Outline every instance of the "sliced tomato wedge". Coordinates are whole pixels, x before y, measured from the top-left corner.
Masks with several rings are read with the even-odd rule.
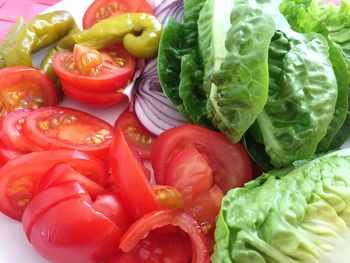
[[[23,134],[22,130],[27,117],[31,111],[29,110],[17,110],[10,113],[4,118],[0,131],[0,137],[8,149],[23,153],[43,150],[43,149],[27,138]]]
[[[131,112],[127,107],[119,117],[116,121],[114,126],[116,130],[121,129],[128,144],[132,149],[140,153],[141,157],[145,159],[150,159],[151,155],[151,151],[153,143],[154,143],[155,137],[142,127],[137,120],[134,112]]]
[[[136,62],[135,58],[128,54],[122,46],[118,45],[99,51],[78,45],[76,45],[74,49],[74,53],[66,52],[57,52],[53,59],[53,68],[61,80],[65,89],[73,88],[99,94],[114,92],[121,93],[130,81],[135,70]]]
[[[214,178],[214,183],[219,186],[225,194],[229,189],[242,186],[252,178],[252,170],[249,157],[242,145],[238,144],[232,144],[223,134],[195,125],[188,124],[167,130],[157,138],[153,146],[151,156],[151,161],[154,171],[157,184],[164,184],[165,173],[167,165],[171,160],[180,150],[189,145],[194,145],[207,161],[213,172]]]
[[[21,156],[9,161],[0,168],[0,211],[6,215],[16,220],[21,220],[22,214],[26,206],[37,192],[39,180],[51,167],[60,163],[67,163],[80,173],[90,178],[94,181],[103,186],[105,185],[108,175],[105,165],[102,161],[85,153],[72,150],[56,150],[54,151],[49,151],[35,152]]]
[[[162,263],[166,262],[173,263],[188,263],[191,258],[191,244],[189,238],[184,235],[184,234],[177,231],[176,233],[163,234],[152,232],[144,239],[140,241],[134,249],[127,253],[120,252],[119,254],[108,259],[106,263],[138,263],[142,262],[153,263]]]
[[[64,107],[44,107],[32,112],[27,116],[24,131],[25,136],[30,139],[36,144],[47,150],[58,149],[74,149],[93,154],[99,157],[105,157],[109,151],[114,132],[113,127],[108,123],[103,120],[84,112]]]
[[[100,21],[109,17],[116,16],[120,14],[126,13],[130,13],[141,12],[153,14],[153,9],[146,0],[131,0],[133,1],[127,0],[95,0],[88,8],[85,13],[83,17],[83,28],[86,29],[92,27],[96,23]]]
[[[78,172],[66,163],[61,163],[54,166],[47,171],[41,178],[38,184],[38,193],[49,188],[55,186],[68,182],[78,182],[90,195],[94,199],[99,195],[103,194],[107,192],[105,188],[100,185],[89,178],[85,176]]]
[[[134,219],[138,219],[147,213],[160,209],[156,196],[149,181],[146,176],[144,168],[142,164],[134,155],[127,143],[121,130],[118,130],[116,134],[115,138],[111,147],[110,161],[110,165],[115,186],[130,214]]]
[[[66,83],[62,81],[61,82],[61,83],[63,91],[67,97],[69,97],[73,100],[83,104],[91,106],[91,107],[102,108],[108,107],[127,101],[128,97],[124,94],[120,92],[98,93],[91,92],[83,90],[77,89]]]
[[[208,191],[213,185],[213,175],[212,170],[205,159],[199,152],[195,146],[189,145],[181,150],[171,159],[166,168],[165,175],[165,185],[169,185],[175,187],[183,196],[185,198],[186,204],[190,204],[197,198]]]
[[[58,102],[54,85],[50,79],[41,71],[32,67],[24,66],[16,66],[14,67],[7,67],[0,70],[0,118],[17,109],[36,109],[42,106],[49,106],[54,105]]]
[[[118,244],[123,231],[110,217],[95,209],[92,201],[89,195],[80,188],[78,182],[69,182],[59,186],[53,187],[45,190],[37,194],[25,210],[24,217],[24,228],[28,239],[34,248],[43,256],[53,262],[61,262],[70,263],[83,262],[90,263],[103,261],[115,253],[116,249],[116,244]],[[105,203],[104,209],[110,211],[116,206],[114,204],[108,208],[109,203]]]
[[[161,210],[147,214],[143,217],[131,225],[129,229],[122,236],[119,247],[124,252],[129,252],[136,247],[137,244],[143,239],[148,236],[151,231],[157,228],[172,225],[178,227],[187,234],[191,242],[192,252],[192,263],[210,263],[210,256],[209,249],[206,237],[197,222],[192,217],[185,213],[171,210]]]

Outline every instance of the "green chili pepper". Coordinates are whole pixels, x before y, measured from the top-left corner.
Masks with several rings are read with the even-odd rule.
[[[59,51],[72,51],[76,43],[73,37],[74,34],[81,32],[81,31],[77,25],[74,25],[67,35],[62,38],[62,39],[58,41],[56,48]]]
[[[66,35],[75,24],[73,17],[67,11],[57,11],[55,12],[39,15],[35,17],[26,25],[23,23],[18,23],[17,27],[13,29],[4,41],[1,51],[1,55],[5,60],[7,66],[22,65],[32,65],[32,53],[44,48],[45,48],[54,43],[62,37]]]
[[[73,35],[74,40],[79,44],[91,47],[95,49],[100,49],[108,46],[114,43],[122,43],[127,51],[134,56],[141,58],[148,58],[156,56],[162,31],[162,25],[154,16],[142,13],[134,13],[130,14],[124,14],[103,20],[93,26],[92,28],[85,30]]]

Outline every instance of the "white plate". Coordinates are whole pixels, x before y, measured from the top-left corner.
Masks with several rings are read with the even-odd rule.
[[[22,226],[19,222],[14,221],[0,213],[0,263],[45,263],[49,262],[39,255],[30,245],[25,236]],[[71,107],[83,110],[99,117],[113,124],[115,120],[120,113],[125,108],[126,104],[120,105],[106,109],[95,109],[83,106],[68,99],[64,99],[62,105]],[[76,0],[72,1],[68,0],[64,0],[44,11],[49,12],[57,10],[68,10],[74,17],[80,27],[83,14],[86,9],[94,0]],[[38,65],[39,58],[34,57],[34,64]]]

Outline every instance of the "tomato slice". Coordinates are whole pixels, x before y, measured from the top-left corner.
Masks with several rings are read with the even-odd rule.
[[[96,93],[83,90],[77,89],[66,83],[62,81],[61,82],[61,83],[63,91],[67,97],[69,97],[73,100],[83,104],[98,108],[103,107],[103,108],[107,107],[127,101],[128,97],[124,94],[119,92],[99,93]]]
[[[23,66],[17,66],[15,67],[8,67],[0,70],[0,118],[7,115],[8,113],[17,109],[36,109],[42,106],[56,105],[57,101],[56,93],[54,85],[50,79],[45,74],[39,70],[31,67]]]
[[[145,239],[141,240],[137,246],[132,250],[128,253],[121,252],[112,258],[108,259],[106,263],[138,263],[142,262],[153,263],[162,263],[166,262],[173,263],[186,263],[190,261],[191,257],[191,245],[190,240],[186,236],[181,233],[177,232],[178,233],[163,234],[152,232]]]
[[[146,0],[131,0],[133,1],[127,0],[95,0],[88,8],[85,13],[83,19],[83,28],[86,29],[92,27],[96,23],[100,21],[109,17],[116,16],[120,14],[127,13],[143,12],[153,14],[153,9]]]
[[[51,187],[60,185],[66,182],[70,182],[74,181],[79,183],[90,195],[94,200],[98,195],[106,193],[106,190],[100,185],[89,178],[74,170],[71,166],[66,163],[61,163],[54,166],[47,171],[41,178],[38,184],[38,192],[40,192]]]
[[[141,157],[145,159],[150,159],[151,155],[151,151],[155,138],[154,136],[150,134],[147,130],[142,127],[137,120],[134,112],[131,112],[127,107],[119,117],[116,121],[114,126],[116,130],[121,129],[128,144],[132,149],[140,153]]]
[[[0,137],[8,149],[13,150],[19,152],[30,152],[43,150],[43,149],[27,138],[23,134],[22,130],[27,117],[31,111],[29,110],[17,110],[10,113],[4,118],[0,131]]]
[[[192,251],[192,263],[210,263],[210,256],[209,249],[206,237],[197,222],[192,217],[185,213],[171,210],[161,210],[147,214],[143,217],[131,225],[129,229],[122,236],[119,247],[124,252],[129,252],[136,247],[137,244],[149,234],[151,230],[169,225],[172,225],[178,227],[187,234],[191,241]]]
[[[116,252],[116,247],[122,234],[122,230],[108,217],[102,213],[94,209],[93,204],[89,196],[85,194],[64,198],[68,195],[62,192],[63,199],[56,204],[40,211],[34,210],[38,207],[30,206],[26,207],[25,214],[39,215],[31,220],[31,228],[27,230],[27,237],[31,244],[39,253],[52,262],[58,262],[73,263],[82,262],[90,263],[104,261]],[[63,186],[62,185],[55,188],[50,188],[40,193],[34,197],[33,203],[44,203],[52,199],[53,191]],[[110,206],[110,211],[114,208]]]
[[[186,204],[190,204],[197,198],[201,195],[207,192],[213,185],[213,177],[212,170],[205,159],[199,152],[195,146],[191,145],[187,146],[181,150],[171,159],[166,168],[165,175],[165,185],[169,185],[175,187],[183,196],[185,198]]]
[[[23,155],[24,153],[19,152],[7,149],[7,148],[4,143],[0,140],[0,166],[6,163],[10,160],[17,158]]]
[[[24,128],[24,133],[26,137],[31,139],[36,144],[47,150],[58,149],[73,149],[83,151],[101,157],[105,157],[109,151],[114,131],[112,126],[103,120],[84,112],[64,107],[45,107],[30,113],[26,119],[26,124]]]
[[[213,172],[214,178],[214,183],[219,186],[225,194],[229,189],[242,186],[252,178],[252,172],[250,160],[244,148],[239,144],[232,144],[223,134],[195,125],[188,124],[167,130],[157,138],[153,146],[151,156],[151,161],[155,174],[155,179],[158,184],[164,184],[164,179],[167,165],[170,161],[180,150],[189,145],[194,145],[207,161]]]
[[[110,47],[99,52],[95,50],[77,45],[75,47],[75,53],[65,52],[57,52],[53,59],[53,68],[61,80],[64,84],[79,90],[82,90],[99,94],[114,92],[121,93],[130,81],[135,70],[136,62],[135,58],[129,55],[121,45]]]
[[[22,214],[26,206],[37,192],[38,183],[43,174],[54,165],[61,163],[67,163],[79,172],[95,181],[103,186],[105,185],[108,176],[106,168],[102,161],[87,154],[82,152],[70,150],[57,150],[53,151],[49,151],[35,152],[21,156],[9,161],[0,168],[0,211],[6,215],[16,220],[21,220]]]
[[[138,219],[145,214],[159,209],[159,205],[152,187],[145,174],[144,168],[139,160],[137,160],[128,145],[121,130],[117,131],[117,132],[111,147],[110,165],[115,186],[130,214],[134,219]]]
[[[176,188],[169,186],[152,185],[155,192],[158,203],[162,210],[163,209],[180,209],[184,207],[185,203],[185,202],[184,198],[180,192],[178,192]]]

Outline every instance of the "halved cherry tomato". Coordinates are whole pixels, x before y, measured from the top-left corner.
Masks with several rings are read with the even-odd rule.
[[[114,131],[112,126],[103,120],[84,112],[64,107],[46,107],[33,111],[27,116],[24,131],[25,136],[41,147],[47,150],[58,149],[74,149],[90,153],[99,157],[105,157],[109,151]]]
[[[66,182],[76,181],[88,192],[93,199],[94,199],[99,195],[103,194],[107,192],[102,186],[85,176],[75,170],[69,165],[66,163],[61,163],[54,166],[47,171],[41,178],[38,184],[38,192],[40,192],[51,187],[59,185]]]
[[[78,182],[70,182],[44,190],[36,195],[31,203],[26,207],[24,218],[26,223],[24,226],[27,237],[34,248],[42,255],[51,261],[56,262],[74,263],[81,262],[87,263],[98,262],[105,260],[116,252],[116,247],[123,232],[116,222],[113,221],[111,217],[104,215],[103,212],[96,210],[90,196],[80,188]],[[109,200],[105,205],[105,209],[110,211],[115,207],[114,203],[108,210]],[[67,186],[70,187],[68,191]]]
[[[214,182],[213,177],[212,170],[205,159],[193,145],[189,145],[191,146],[187,146],[178,152],[169,162],[166,168],[164,181],[165,185],[169,185],[174,187],[182,194],[185,199],[186,204],[191,204],[197,198],[208,191],[212,187]]]
[[[148,160],[151,156],[151,149],[154,142],[155,137],[152,135],[145,129],[141,126],[137,120],[134,112],[130,112],[128,108],[126,108],[116,121],[114,126],[116,130],[121,129],[128,144],[131,148],[140,153],[141,157]]]
[[[129,229],[122,236],[119,247],[124,252],[129,252],[136,247],[137,244],[148,235],[153,230],[157,228],[172,225],[178,227],[187,234],[191,241],[192,251],[192,263],[209,263],[210,257],[209,249],[206,237],[197,222],[192,217],[185,213],[171,210],[160,210],[147,214],[131,225]]]
[[[244,148],[239,144],[232,144],[223,134],[195,125],[188,124],[167,130],[157,138],[153,146],[151,156],[151,160],[155,175],[156,182],[159,184],[164,184],[165,171],[168,164],[175,154],[188,145],[194,145],[207,161],[213,172],[214,178],[214,183],[219,186],[225,194],[229,189],[242,186],[252,178],[252,172],[250,160]]]
[[[0,118],[7,115],[8,113],[17,109],[36,109],[42,106],[56,105],[57,101],[56,93],[54,85],[50,79],[45,74],[39,70],[28,66],[17,66],[15,67],[8,67],[0,70]]]
[[[26,206],[37,192],[38,183],[42,175],[53,166],[60,163],[67,163],[73,167],[77,171],[90,178],[94,181],[104,186],[108,176],[106,168],[102,161],[85,153],[72,150],[57,150],[53,151],[49,151],[35,152],[21,156],[9,161],[0,168],[0,211],[6,215],[16,220],[21,220],[22,214]]]
[[[101,107],[105,108],[116,104],[122,103],[123,101],[127,101],[128,97],[124,94],[120,92],[98,93],[91,92],[74,88],[70,85],[62,81],[61,82],[63,91],[65,95],[69,97],[73,100],[92,107],[97,107],[97,108]]]
[[[64,88],[67,84],[66,90],[70,87],[80,90],[101,94],[111,92],[122,92],[129,82],[133,75],[136,64],[135,58],[128,54],[122,46],[123,45],[117,45],[101,51],[100,52],[83,46],[76,45],[74,49],[75,53],[65,52],[57,52],[53,59],[53,68],[61,80]]]
[[[23,134],[22,130],[27,117],[31,111],[23,109],[25,110],[17,110],[10,113],[4,118],[0,131],[0,137],[8,149],[13,150],[19,152],[30,152],[43,150],[43,149],[27,138]]]
[[[152,263],[162,263],[166,262],[171,263],[188,263],[191,258],[191,244],[189,238],[183,234],[178,232],[166,234],[151,232],[145,239],[141,240],[137,246],[132,250],[130,252],[126,253],[121,252],[115,256],[109,259],[106,263],[139,263],[143,262]]]
[[[111,147],[110,165],[115,186],[130,214],[134,219],[138,219],[147,213],[154,211],[159,209],[159,205],[151,185],[147,178],[143,167],[139,160],[137,160],[128,145],[121,130],[118,130]]]
[[[146,0],[95,0],[88,8],[85,13],[83,19],[83,28],[86,29],[92,27],[96,23],[100,21],[109,17],[116,16],[120,14],[126,13],[130,13],[141,12],[153,14],[152,8]]]

